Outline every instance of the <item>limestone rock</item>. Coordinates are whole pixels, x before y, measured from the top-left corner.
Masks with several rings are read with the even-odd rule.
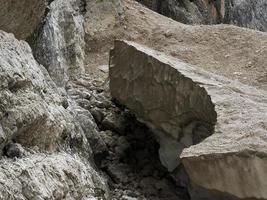
[[[84,40],[83,17],[79,10],[80,2],[79,0],[54,0],[50,5],[50,10],[45,19],[45,22],[40,32],[34,45],[34,53],[36,58],[38,62],[45,66],[49,73],[53,81],[60,87],[64,87],[66,82],[70,79],[74,79],[81,76],[84,71]]]
[[[159,134],[159,142],[168,137],[178,143],[177,148],[185,147],[181,156],[182,162],[190,178],[193,187],[207,190],[211,199],[215,199],[224,196],[228,199],[267,199],[265,174],[267,141],[266,137],[267,131],[267,95],[266,91],[262,91],[205,71],[199,68],[191,66],[173,58],[152,50],[136,43],[124,41],[116,41],[110,57],[110,86],[112,96],[133,111],[148,124]],[[168,151],[164,151],[168,156],[160,155],[170,160]],[[198,199],[197,194],[193,198]],[[206,140],[200,141],[207,136]],[[215,193],[216,198],[211,195]]]
[[[3,31],[14,33],[17,38],[20,39],[24,39],[28,37],[35,30],[37,26],[41,21],[43,17],[45,11],[46,5],[46,1],[44,0],[27,0],[13,1],[9,1],[1,0],[0,3],[0,30],[5,30]]]
[[[60,199],[68,199],[72,200],[79,199],[93,199],[104,200],[108,199],[108,191],[107,193],[105,182],[92,167],[90,163],[86,162],[76,155],[72,155],[65,153],[59,153],[48,155],[38,153],[18,160],[4,159],[0,160],[0,199],[7,199],[11,200],[24,199],[49,199],[53,200]]]

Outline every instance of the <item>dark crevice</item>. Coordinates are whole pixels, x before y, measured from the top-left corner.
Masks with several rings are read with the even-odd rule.
[[[158,156],[159,145],[152,131],[144,124],[138,121],[135,116],[123,106],[117,103],[116,106],[106,112],[112,112],[113,114],[121,124],[119,130],[115,131],[114,129],[109,130],[104,126],[102,121],[98,122],[98,126],[100,130],[102,140],[106,142],[108,154],[102,157],[103,160],[97,161],[99,168],[107,175],[112,193],[112,197],[115,199],[121,199],[120,193],[122,194],[127,193],[128,196],[142,200],[189,200],[189,194],[186,186],[179,184],[185,180],[177,181],[178,177],[175,173],[180,171],[179,170],[175,171],[174,174],[168,172],[166,168],[162,166]]]

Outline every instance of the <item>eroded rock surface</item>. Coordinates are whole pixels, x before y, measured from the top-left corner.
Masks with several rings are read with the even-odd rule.
[[[45,12],[46,4],[46,0],[31,0],[9,1],[1,0],[0,3],[0,30],[5,30],[3,31],[14,33],[17,38],[20,39],[25,39],[33,33],[37,26],[41,21]]]
[[[183,144],[185,149],[181,155],[182,162],[191,180],[193,188],[207,189],[209,198],[218,199],[225,196],[229,199],[267,199],[264,167],[266,163],[266,142],[267,96],[266,91],[259,90],[204,71],[162,54],[135,43],[124,41],[117,41],[110,57],[110,86],[112,96],[133,111],[145,122],[164,138],[171,137],[171,141],[175,141]],[[209,135],[209,137],[199,144],[191,146],[194,142],[194,137],[199,137],[198,142]],[[200,194],[194,195],[193,190],[191,194],[193,199],[202,199]],[[173,126],[164,126],[169,123]],[[170,159],[162,154],[165,158]],[[214,126],[214,130],[210,129]]]

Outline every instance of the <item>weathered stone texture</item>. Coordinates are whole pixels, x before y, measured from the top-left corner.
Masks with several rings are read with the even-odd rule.
[[[35,29],[42,19],[45,11],[46,5],[46,0],[18,0],[20,1],[11,0],[5,1],[7,0],[0,0],[0,30],[5,30],[3,31],[14,33],[16,37],[20,39],[24,39],[28,37]]]
[[[116,41],[115,48],[111,51],[110,62],[110,86],[112,96],[133,111],[140,118],[156,130],[159,134],[159,142],[171,136],[171,141],[180,142],[175,145],[180,145],[184,148],[181,158],[193,186],[200,187],[209,191],[241,199],[267,199],[265,174],[267,141],[266,137],[267,131],[267,93],[231,80],[206,72],[199,68],[191,66],[180,61],[135,43],[124,41]],[[160,153],[165,159],[174,158],[167,152],[174,147],[168,143],[164,146],[166,155]],[[199,141],[208,136],[210,136],[198,144],[194,141],[194,137],[201,137]],[[215,125],[214,130],[209,130]]]
[[[2,159],[0,162],[0,199],[4,199],[15,200],[19,199],[23,200],[30,199],[49,199],[53,200],[60,199],[65,199],[74,200],[79,199],[83,200],[87,199],[94,200],[104,200],[108,199],[108,193],[106,193],[105,182],[92,167],[89,162],[86,162],[76,155],[72,155],[65,153],[58,153],[47,156],[48,155],[39,153],[14,161],[10,159]]]

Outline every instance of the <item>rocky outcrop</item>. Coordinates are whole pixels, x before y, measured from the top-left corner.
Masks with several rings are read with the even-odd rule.
[[[39,1],[41,0],[22,0],[14,2],[15,1],[9,1],[1,0],[0,3],[0,30],[3,30],[7,32],[11,32],[15,34],[16,37],[20,39],[24,39],[31,35],[37,26],[41,21],[43,17],[45,10],[46,6],[46,2],[45,0]]]
[[[192,199],[202,199],[201,192],[211,199],[267,199],[265,178],[266,150],[267,141],[265,137],[266,133],[267,93],[262,91],[202,70],[135,43],[124,41],[117,41],[110,55],[110,87],[112,96],[133,111],[138,117],[152,128],[158,137],[161,146],[160,155],[164,165],[173,169],[179,162],[173,165],[174,152],[179,156],[178,148],[185,148],[180,156],[183,164],[190,178],[193,189],[191,190]],[[202,141],[207,135],[209,137]]]
[[[64,87],[66,83],[69,79],[75,79],[80,77],[84,72],[84,38],[83,17],[81,13],[80,6],[81,5],[79,0],[56,0],[51,3],[49,7],[50,9],[45,19],[45,22],[38,34],[34,46],[33,44],[34,52],[35,56],[38,62],[45,66],[49,73],[53,81],[60,87]]]

